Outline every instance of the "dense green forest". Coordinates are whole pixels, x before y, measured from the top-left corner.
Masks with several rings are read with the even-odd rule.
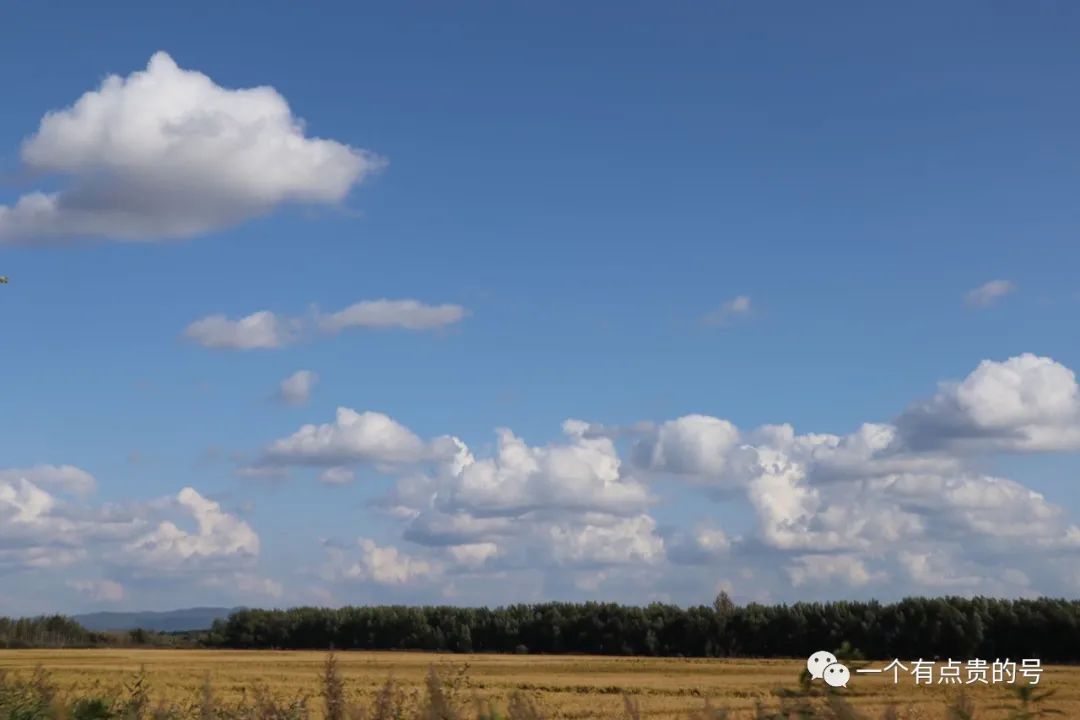
[[[820,649],[836,649],[846,644],[865,656],[875,658],[952,658],[956,659],[1039,658],[1046,662],[1080,661],[1080,601],[1046,599],[1009,601],[983,598],[910,598],[890,605],[872,601],[736,606],[722,594],[713,605],[686,608],[661,604],[637,607],[601,603],[516,605],[496,609],[441,607],[350,607],[339,609],[299,608],[284,611],[243,610],[216,624],[203,641],[212,646],[235,648],[324,649],[404,649],[480,652],[576,653],[655,656],[693,656],[804,657]]]
[[[198,646],[225,648],[423,650],[460,652],[555,653],[706,657],[802,657],[820,649],[850,648],[868,658],[1039,659],[1045,662],[1080,662],[1080,601],[1051,599],[1005,600],[982,598],[912,598],[889,604],[870,601],[737,606],[722,594],[712,606],[683,607],[661,604],[640,607],[601,603],[552,603],[486,608],[388,606],[275,610],[240,610],[203,633],[168,635],[137,630],[126,633],[91,633],[69,619],[58,616],[28,620],[0,620],[0,647],[70,647],[102,645]]]

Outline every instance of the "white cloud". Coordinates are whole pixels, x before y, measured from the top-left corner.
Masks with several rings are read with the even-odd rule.
[[[565,570],[607,568],[613,573],[643,568],[660,568],[667,557],[665,541],[658,531],[655,519],[644,513],[628,517],[594,512],[529,512],[514,518],[484,518],[462,513],[447,515],[435,511],[418,515],[408,526],[405,538],[443,551],[450,556],[450,572],[527,572],[539,570],[559,575]]]
[[[988,473],[987,453],[1060,449],[1072,426],[1076,389],[1072,372],[1049,358],[1022,356],[1002,362],[984,362],[962,382],[943,385],[936,396],[904,412],[896,423],[867,422],[844,434],[799,432],[784,423],[743,430],[724,418],[696,415],[611,428],[569,419],[560,438],[533,444],[509,430],[498,431],[493,449],[445,436],[427,440],[386,415],[340,409],[331,423],[307,426],[269,445],[252,469],[280,472],[299,466],[315,466],[322,482],[346,482],[364,463],[393,478],[392,490],[370,507],[381,514],[372,534],[392,522],[413,548],[407,551],[387,535],[374,535],[348,547],[328,546],[323,579],[337,585],[343,599],[436,598],[452,592],[456,602],[516,601],[602,592],[606,597],[644,601],[660,594],[691,602],[707,597],[718,578],[734,581],[740,597],[767,600],[835,597],[838,591],[865,596],[950,591],[1007,595],[1072,592],[1080,526],[1064,509],[1020,482]],[[91,487],[80,471],[44,465],[28,470],[0,471],[0,575],[57,573],[78,562],[81,577],[102,575],[124,583],[126,601],[141,597],[142,583],[188,583],[237,600],[285,597],[285,587],[260,572],[258,535],[246,522],[190,489],[172,502],[100,507],[75,494]],[[936,444],[912,443],[912,428],[950,427]]]
[[[825,544],[823,540],[811,535],[808,526],[820,507],[819,491],[805,483],[805,469],[782,452],[771,448],[756,448],[757,462],[753,477],[748,484],[748,494],[750,502],[757,511],[760,531],[765,542],[782,549],[803,548],[816,549]],[[830,539],[829,544],[835,544],[837,539]]]
[[[656,534],[656,523],[650,516],[643,514],[626,518],[612,518],[609,522],[578,525],[558,524],[550,528],[550,538],[553,556],[556,562],[580,565],[614,565],[628,563],[656,563],[665,558],[664,540]]]
[[[790,588],[801,584],[826,593],[833,582],[860,589],[912,575],[897,551],[926,554],[936,548],[985,557],[971,561],[972,573],[998,560],[1010,562],[1020,552],[1072,552],[1080,547],[1080,529],[1066,523],[1063,511],[1021,484],[969,468],[966,457],[941,448],[913,449],[901,428],[887,423],[865,423],[848,434],[796,433],[790,425],[770,425],[744,432],[723,418],[693,415],[658,423],[637,423],[631,433],[574,420],[565,422],[563,441],[532,447],[509,430],[500,430],[493,454],[479,458],[459,439],[435,461],[425,458],[433,473],[412,467],[398,477],[394,492],[385,502],[406,525],[404,536],[415,543],[442,549],[455,560],[448,572],[469,566],[457,555],[485,547],[477,572],[542,571],[550,578],[570,578],[564,573],[602,569],[610,589],[646,568],[669,574],[679,565],[706,565],[718,572],[736,573],[745,561],[756,567],[767,557]],[[647,511],[654,500],[649,487],[675,477],[713,492],[723,503],[749,508],[755,527],[734,537],[713,525],[660,531]],[[629,435],[634,472],[629,472],[614,439]],[[764,597],[769,592],[760,586],[749,595]],[[1046,403],[1039,401],[1037,416],[1046,415]]]
[[[957,561],[946,554],[936,551],[917,552],[901,551],[899,557],[901,564],[913,581],[926,588],[943,589],[965,589],[972,590],[981,584],[981,578],[973,574],[963,574],[957,567]]]
[[[236,562],[253,559],[259,554],[260,542],[258,535],[247,523],[223,511],[218,503],[205,498],[192,488],[183,488],[176,497],[176,502],[196,523],[196,532],[186,531],[170,521],[161,522],[153,531],[135,539],[126,546],[126,551],[142,565],[159,568],[177,567],[194,562],[224,560]]]
[[[111,603],[123,601],[125,595],[124,586],[120,583],[109,580],[77,580],[68,582],[68,586],[84,597],[95,602],[107,602]]]
[[[1048,504],[1042,496],[1011,480],[983,475],[959,467],[936,471],[932,463],[911,462],[912,468],[930,468],[907,472],[899,459],[867,457],[861,473],[848,457],[840,473],[832,473],[831,456],[813,451],[813,444],[792,448],[753,447],[758,462],[748,467],[747,497],[757,512],[761,539],[770,546],[785,551],[837,551],[881,553],[903,543],[961,541],[978,537],[984,549],[1001,542],[1001,549],[1022,543],[1031,547],[1064,540],[1066,532],[1060,509]]]
[[[249,564],[258,553],[259,538],[248,525],[188,487],[169,503],[156,502],[119,505],[94,503],[83,494],[54,495],[24,477],[0,481],[0,576],[11,570],[29,569],[44,570],[78,563],[86,571],[96,566],[112,575],[136,574],[144,580],[174,576],[181,570],[197,573],[212,567]],[[195,520],[196,532],[187,532],[165,517],[175,516],[177,509]],[[116,590],[108,585],[71,587],[85,594],[99,591],[102,597]],[[59,479],[79,478],[79,474],[62,472]],[[76,482],[73,489],[79,490],[83,484]]]
[[[454,304],[427,305],[415,300],[382,300],[362,301],[336,313],[322,315],[315,311],[307,316],[285,317],[270,311],[259,311],[234,320],[222,314],[211,315],[192,322],[183,333],[191,341],[208,348],[236,350],[275,349],[293,344],[317,331],[327,334],[334,334],[348,328],[397,328],[416,331],[439,329],[459,322],[469,314],[465,308]]]
[[[185,331],[185,336],[190,340],[204,347],[216,349],[245,350],[281,348],[293,341],[295,337],[294,324],[268,311],[261,311],[235,320],[230,319],[223,315],[216,315],[205,317],[190,324]]]
[[[426,330],[435,329],[458,323],[468,314],[464,307],[455,304],[428,305],[414,299],[396,300],[381,299],[372,301],[362,301],[335,313],[319,317],[317,322],[321,331],[334,333],[350,327],[373,328],[398,328],[410,330]]]
[[[747,296],[741,295],[733,298],[725,302],[718,308],[706,314],[703,319],[703,322],[710,325],[726,325],[738,318],[746,315],[750,313],[752,309],[751,299]]]
[[[417,462],[430,458],[436,450],[435,446],[427,444],[406,427],[384,414],[371,411],[360,413],[346,407],[339,407],[334,422],[320,425],[306,424],[290,436],[271,443],[265,450],[266,459],[271,463],[305,465],[321,465],[342,466],[351,463],[367,462],[388,464]]]
[[[318,373],[308,370],[301,370],[294,373],[281,382],[278,393],[281,400],[287,404],[295,406],[307,404],[310,400],[311,394],[319,379]]]
[[[973,450],[1003,450],[1024,452],[1080,449],[1080,391],[1073,371],[1048,357],[1025,354],[1001,362],[985,360],[960,383],[944,383],[934,397],[911,407],[900,417],[897,423],[909,445],[919,449],[943,446]]]
[[[361,412],[339,407],[335,422],[321,425],[304,425],[294,435],[274,441],[264,452],[266,465],[322,465],[343,468],[355,463],[372,463],[384,467],[434,462],[438,471],[432,476],[412,472],[401,479],[393,505],[409,507],[418,513],[433,502],[441,513],[452,515],[457,512],[479,516],[515,516],[543,510],[634,514],[651,501],[647,487],[624,475],[615,446],[609,438],[585,436],[586,423],[568,420],[564,426],[566,442],[543,447],[530,447],[508,430],[499,431],[496,457],[477,459],[459,439],[442,436],[426,442],[397,421],[378,412]],[[344,477],[338,470],[323,479]]]
[[[470,544],[454,545],[446,548],[455,563],[474,569],[481,566],[499,554],[499,549],[497,544],[493,542],[483,542]]]
[[[992,280],[968,292],[965,298],[967,303],[970,307],[985,308],[995,304],[1004,297],[1016,291],[1015,284],[1007,280]]]
[[[239,589],[243,597],[256,595],[257,584],[252,573],[259,551],[259,537],[247,523],[221,509],[220,504],[208,500],[189,487],[174,497],[139,503],[97,503],[83,491],[82,475],[64,470],[58,473],[43,471],[38,476],[54,480],[58,487],[55,495],[27,479],[25,472],[12,479],[0,479],[0,583],[12,573],[34,573],[32,583],[47,582],[50,574],[56,575],[57,582],[85,600],[108,603],[145,598],[144,593],[182,586],[219,587],[232,594]],[[73,565],[82,573],[105,575],[108,579],[87,579],[78,575],[68,581]],[[274,596],[272,580],[263,584],[263,596]],[[182,528],[184,516],[195,524],[191,531]]]
[[[290,203],[334,204],[343,201],[352,187],[385,164],[372,154],[335,141],[305,136],[303,121],[294,116],[285,99],[271,87],[224,89],[204,74],[180,68],[164,51],[153,55],[146,69],[122,78],[111,74],[96,91],[87,92],[69,108],[48,113],[22,147],[21,159],[30,170],[67,177],[69,187],[58,192],[34,192],[23,196],[12,206],[0,206],[0,242],[27,242],[51,239],[94,237],[133,241],[185,238],[239,223]]]
[[[476,515],[497,516],[518,516],[526,512],[549,510],[627,514],[636,513],[652,501],[646,486],[625,474],[613,441],[604,437],[592,437],[585,434],[589,424],[569,419],[564,425],[565,442],[532,448],[506,428],[497,432],[498,444],[494,457],[476,459],[462,441],[455,440],[458,453],[443,466],[443,471],[431,488],[437,506],[444,511],[465,511]]]
[[[635,443],[634,458],[640,466],[655,471],[714,478],[723,478],[730,456],[740,445],[740,432],[730,421],[702,415],[689,415],[677,419],[664,422]]]
[[[408,522],[405,538],[427,546],[445,548],[454,562],[453,567],[482,568],[492,571],[579,567],[583,568],[655,566],[663,562],[666,547],[653,518],[642,511],[653,502],[645,485],[624,474],[622,464],[611,438],[588,433],[588,424],[570,419],[564,425],[564,440],[544,446],[530,446],[507,429],[497,432],[498,444],[492,456],[477,458],[462,441],[454,439],[455,454],[444,453],[433,476],[415,472],[400,476],[387,506],[410,511],[400,516]]]
[[[872,582],[879,582],[887,579],[887,575],[881,572],[873,573],[867,569],[862,559],[853,555],[808,554],[797,557],[794,563],[786,568],[788,574],[794,587],[816,584],[828,584],[837,582],[850,587],[860,587]]]
[[[985,591],[1026,592],[1031,589],[1021,582],[974,582],[998,563],[1006,566],[1038,558],[1043,577],[1049,577],[1049,554],[1080,550],[1080,529],[1066,521],[1064,511],[1020,483],[980,472],[969,464],[966,449],[990,451],[1075,449],[1077,390],[1073,372],[1049,359],[1026,355],[1003,362],[984,361],[963,383],[944,385],[937,397],[906,412],[897,424],[866,423],[849,435],[796,434],[790,426],[774,425],[743,433],[721,418],[694,415],[662,423],[640,433],[631,450],[643,482],[678,477],[694,485],[726,490],[718,497],[725,503],[737,503],[740,488],[757,517],[754,533],[732,539],[720,532],[712,550],[695,531],[678,530],[665,536],[668,559],[677,564],[729,564],[745,557],[782,563],[790,586],[812,585],[826,592],[831,581],[859,588],[901,577],[921,588],[973,586]],[[964,571],[945,574],[937,557],[945,552],[962,564]],[[935,430],[937,444],[913,442],[913,431],[928,432]]]
[[[667,540],[666,544],[668,557],[679,564],[694,565],[702,565],[713,564],[719,560],[728,556],[732,546],[732,541],[723,530],[709,526],[701,526],[689,531],[677,531]]]
[[[707,567],[710,577],[740,578],[740,596],[768,600],[801,596],[830,597],[839,586],[859,593],[928,592],[953,587],[968,592],[1032,593],[1034,588],[1062,592],[1071,580],[1062,573],[1080,549],[1080,525],[1070,522],[1064,510],[1018,482],[989,474],[953,441],[929,447],[911,443],[911,420],[926,420],[907,411],[897,423],[867,422],[847,434],[799,433],[784,423],[743,430],[726,419],[701,414],[611,428],[570,419],[564,424],[563,437],[546,444],[532,445],[508,429],[499,430],[493,451],[475,452],[461,440],[444,437],[426,442],[396,423],[390,426],[408,435],[410,451],[391,464],[367,442],[343,443],[337,423],[297,433],[307,440],[318,437],[306,459],[303,451],[286,462],[341,466],[340,458],[372,463],[395,475],[394,489],[379,505],[402,524],[403,538],[423,548],[419,556],[403,555],[431,569],[416,576],[438,577],[461,598],[474,586],[511,582],[538,597],[582,592],[633,593],[643,587],[663,587],[678,597],[693,599],[690,588],[707,594],[709,587],[687,576],[687,566]],[[1016,438],[1046,438],[1069,430],[1075,382],[1070,371],[1049,359],[1023,356],[999,363],[984,363],[963,382],[943,386],[938,398],[922,405],[968,425],[964,435],[983,435],[984,450],[996,452],[1018,447]],[[734,533],[709,521],[690,527],[660,527],[650,512],[659,491],[675,479],[707,492],[739,529]],[[342,565],[355,577],[374,577],[371,562],[350,560]],[[1021,570],[989,580],[995,566]],[[1028,449],[1052,449],[1060,443],[1026,443]]]
[[[24,479],[38,487],[54,488],[63,491],[83,495],[93,492],[97,485],[95,478],[89,472],[70,465],[37,465],[27,468],[0,469],[0,483],[9,483],[19,479]]]
[[[10,479],[0,479],[0,575],[5,568],[54,567],[78,561],[87,554],[88,548],[126,536],[141,527],[139,519],[127,513],[113,512],[98,508],[73,506],[62,497],[50,493],[27,478],[26,474],[20,474]]]
[[[477,544],[511,535],[522,528],[521,522],[507,517],[477,517],[466,512],[445,513],[433,510],[423,511],[403,504],[396,507],[401,518],[411,521],[405,532],[406,539],[427,545],[448,546]]]
[[[730,541],[727,536],[722,530],[714,528],[699,528],[694,537],[698,547],[712,554],[717,554],[726,553],[730,548]]]
[[[373,539],[362,538],[358,541],[359,557],[353,558],[344,550],[331,548],[331,573],[339,576],[347,580],[372,582],[382,585],[405,585],[434,580],[442,574],[442,568],[438,563],[411,556],[392,546],[380,546]]]

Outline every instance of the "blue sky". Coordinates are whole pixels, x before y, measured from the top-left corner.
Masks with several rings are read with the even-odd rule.
[[[248,5],[96,9],[73,3],[39,3],[8,10],[0,31],[0,248],[3,404],[0,439],[0,612],[384,601],[476,603],[589,598],[706,602],[722,587],[741,600],[894,596],[919,593],[1078,594],[1080,496],[1073,486],[1080,439],[1077,250],[1080,103],[1075,95],[1080,10],[1066,4],[719,3],[536,3]],[[284,401],[280,384],[301,370],[318,379]]]

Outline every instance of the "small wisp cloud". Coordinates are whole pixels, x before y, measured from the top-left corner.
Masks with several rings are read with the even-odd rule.
[[[457,304],[430,305],[414,299],[393,300],[382,299],[359,302],[340,311],[329,314],[314,313],[301,317],[287,317],[265,310],[234,319],[222,314],[211,315],[192,322],[183,333],[187,339],[205,348],[243,351],[276,349],[295,344],[303,339],[321,335],[334,335],[351,328],[370,329],[395,329],[416,332],[431,332],[458,324],[468,316],[468,310]]]
[[[1016,285],[1008,280],[999,279],[990,281],[968,292],[965,297],[966,304],[973,308],[986,308],[997,304],[1005,297],[1014,293],[1017,289]]]
[[[706,325],[723,326],[730,324],[737,319],[749,315],[753,309],[750,296],[740,295],[726,301],[718,308],[704,315],[703,321]]]

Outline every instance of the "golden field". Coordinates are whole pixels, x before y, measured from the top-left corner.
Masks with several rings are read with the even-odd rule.
[[[517,690],[534,698],[548,718],[611,718],[624,716],[623,693],[636,697],[645,719],[683,718],[704,706],[705,701],[749,715],[757,700],[774,705],[778,688],[796,689],[802,660],[691,659],[554,656],[465,655],[420,653],[349,652],[336,655],[348,696],[369,702],[390,676],[405,686],[420,688],[430,667],[463,678],[459,697],[477,697],[501,704]],[[327,654],[319,652],[97,649],[93,650],[0,650],[0,670],[27,675],[40,666],[63,692],[104,694],[120,688],[143,667],[153,696],[174,702],[197,697],[206,677],[210,678],[216,697],[227,702],[241,701],[260,685],[281,700],[310,695],[313,712],[318,713],[320,680]],[[910,676],[894,684],[891,676],[853,675],[849,689],[842,692],[851,704],[875,718],[888,705],[896,705],[902,718],[941,718],[953,688],[916,686]],[[1080,667],[1051,666],[1044,669],[1039,688],[1057,691],[1045,706],[1063,711],[1065,717],[1080,718]],[[977,718],[1005,718],[1009,713],[999,707],[1014,701],[1006,686],[970,686],[968,695],[978,709]]]

